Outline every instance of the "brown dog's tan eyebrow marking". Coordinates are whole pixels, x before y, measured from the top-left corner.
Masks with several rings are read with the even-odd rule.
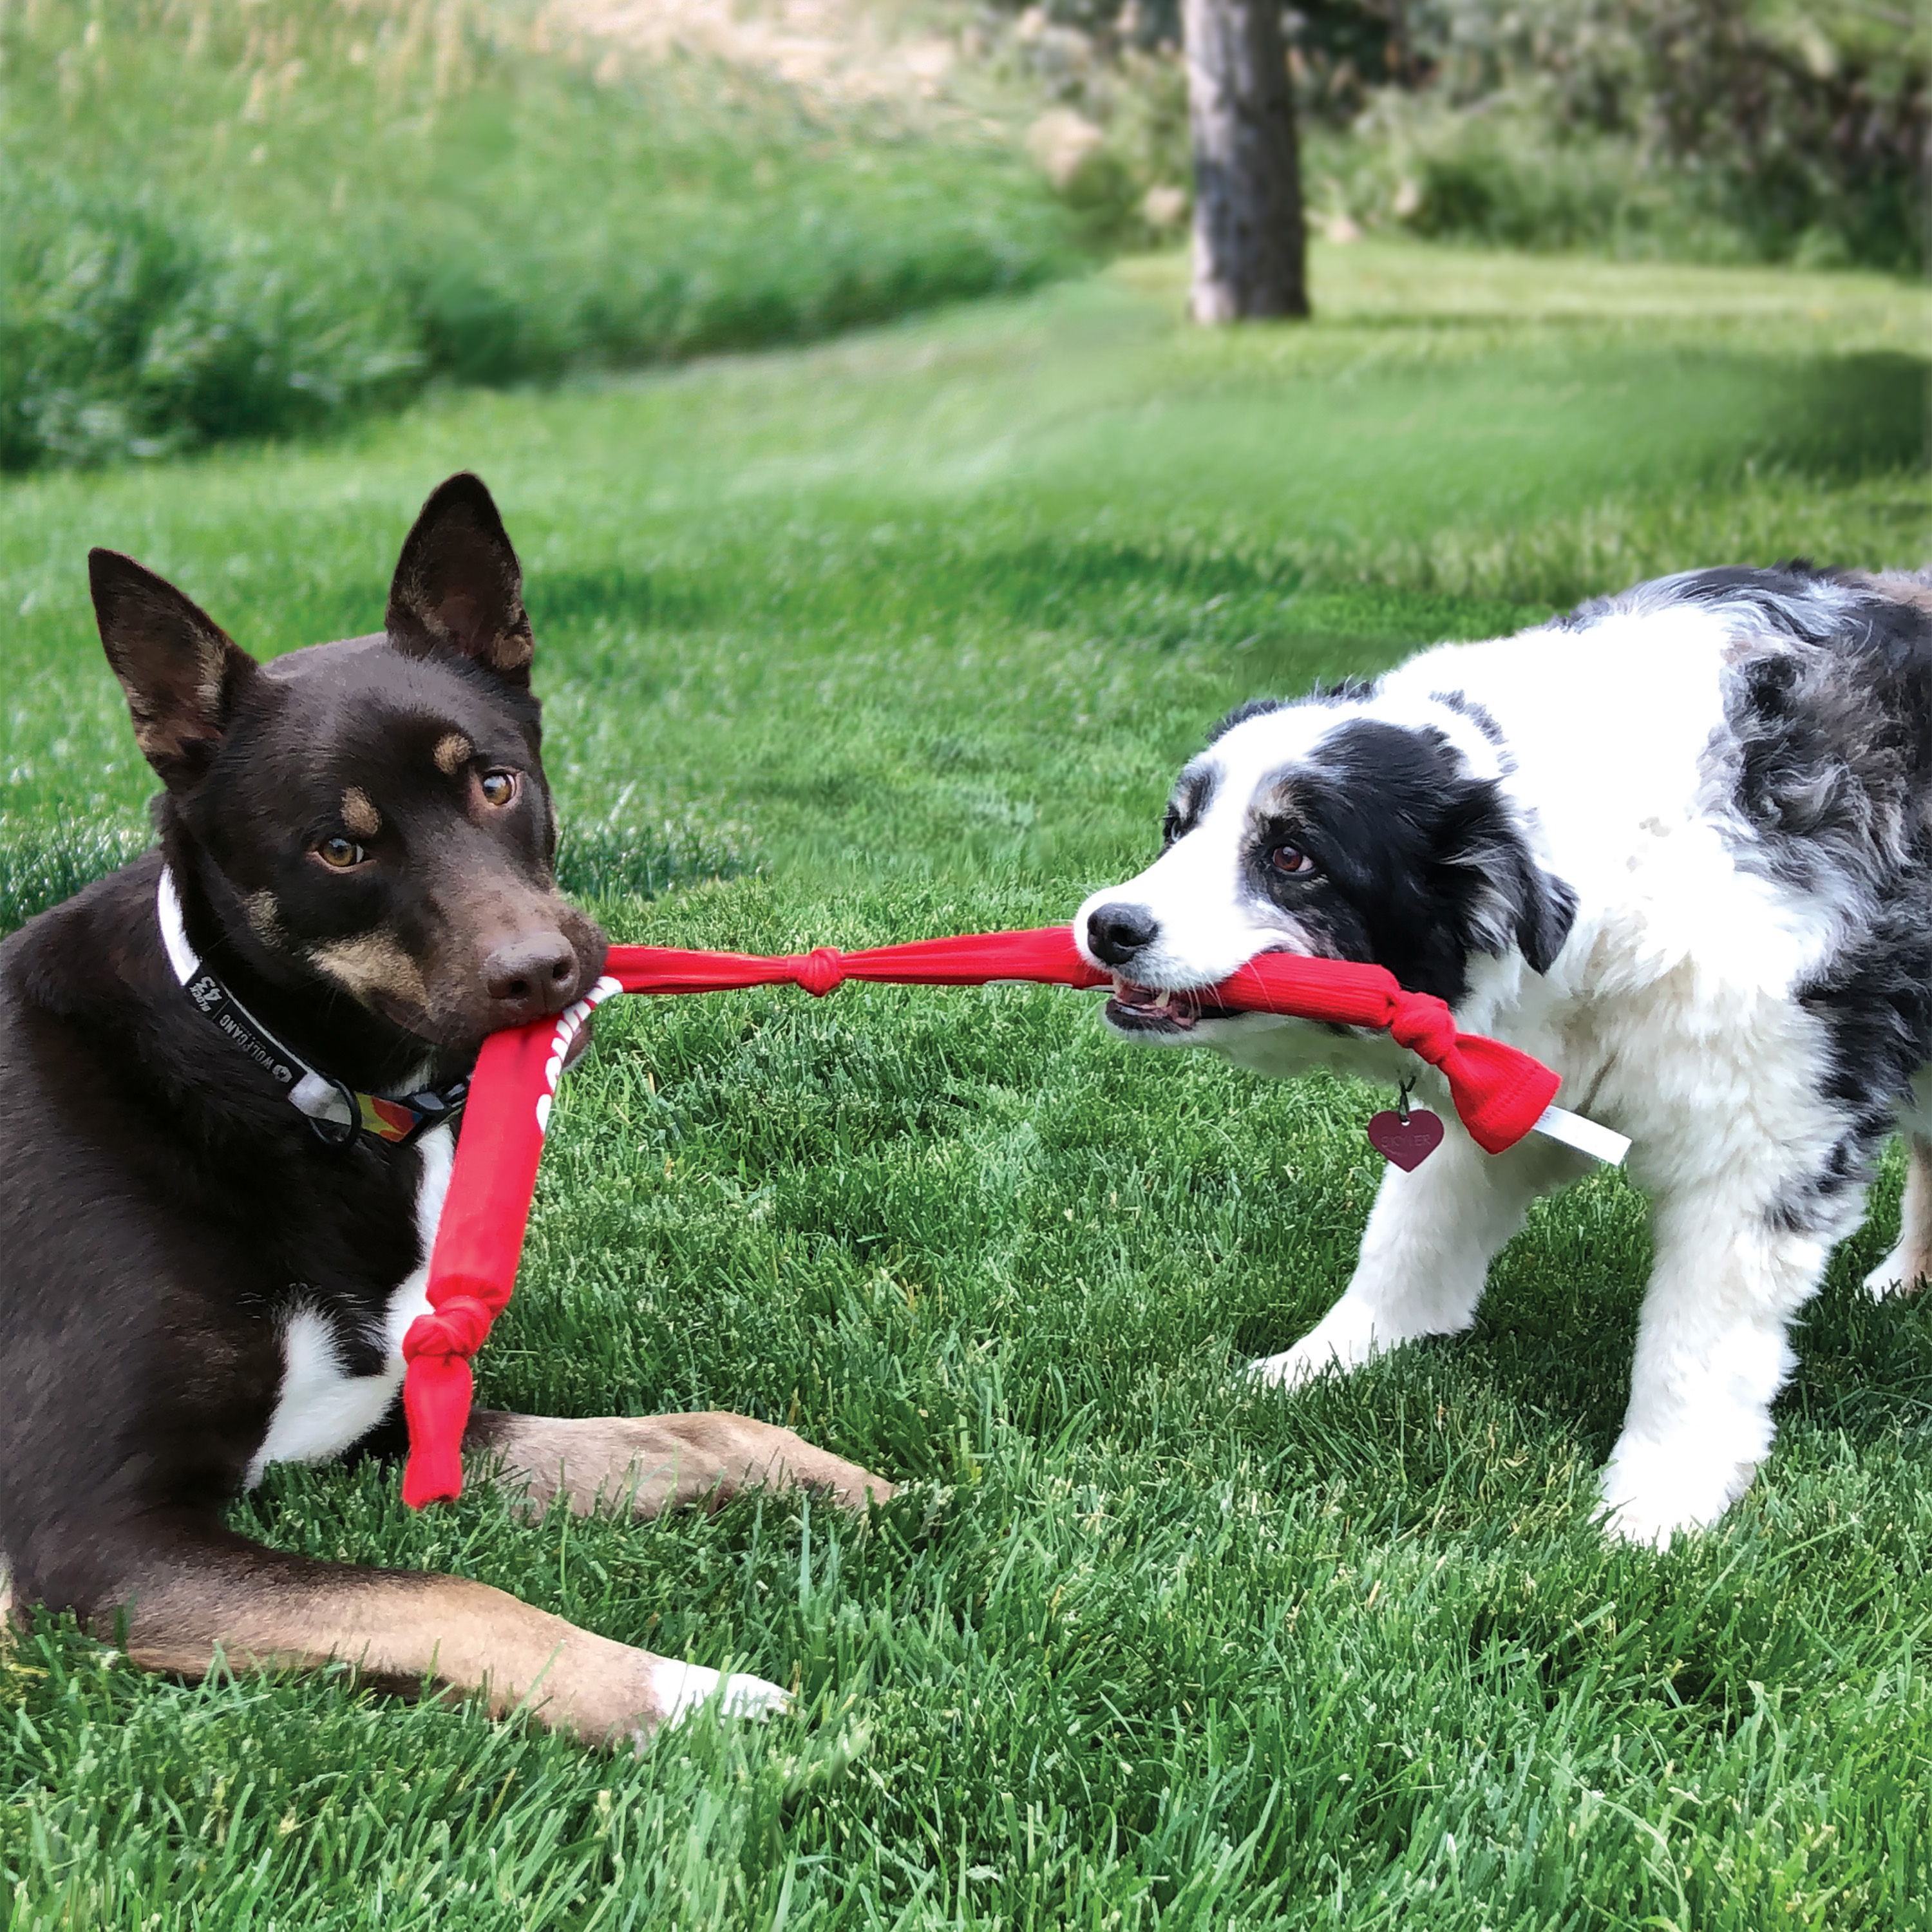
[[[381,816],[365,792],[353,784],[345,790],[340,801],[342,822],[349,830],[362,837],[373,837],[382,830]]]
[[[361,1003],[374,1009],[379,997],[385,994],[420,1013],[429,1011],[429,992],[419,966],[392,937],[374,932],[356,938],[310,947],[308,955],[315,965],[348,989]]]
[[[434,748],[433,756],[435,764],[446,776],[452,776],[475,755],[475,746],[460,732],[450,731],[439,740]]]

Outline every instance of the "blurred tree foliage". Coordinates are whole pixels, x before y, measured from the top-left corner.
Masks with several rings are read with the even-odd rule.
[[[1604,150],[1628,172],[1675,187],[1677,219],[1686,227],[1730,230],[1745,252],[1768,260],[1795,255],[1904,269],[1922,256],[1921,190],[1932,80],[1932,14],[1910,0],[1546,0],[1527,7],[1502,0],[1435,0],[1392,20],[1389,76],[1467,120],[1515,121],[1521,146]],[[1494,182],[1496,142],[1444,142],[1424,159],[1418,226],[1490,232],[1510,223],[1509,194]],[[1636,213],[1628,193],[1604,196],[1610,221]]]
[[[1284,16],[1310,154],[1310,202],[1317,222],[1397,223],[1424,232],[1520,245],[1608,247],[1618,252],[1912,268],[1924,257],[1922,176],[1932,125],[1932,9],[1918,0],[1298,0]],[[1102,68],[1156,56],[1178,41],[1178,0],[1050,0],[1025,12],[1089,38]],[[1151,175],[1180,165],[1167,152],[1144,164]],[[1106,118],[1104,82],[1088,82]]]

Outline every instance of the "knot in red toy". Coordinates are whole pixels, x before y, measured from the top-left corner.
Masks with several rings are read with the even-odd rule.
[[[838,949],[823,946],[802,956],[794,956],[793,964],[796,983],[814,998],[824,998],[842,985],[846,976],[843,954]]]
[[[490,1332],[496,1311],[488,1304],[474,1297],[454,1295],[414,1319],[404,1338],[403,1352],[407,1361],[425,1357],[468,1359],[477,1352]]]
[[[1432,1065],[1439,1066],[1455,1052],[1460,1037],[1454,1016],[1445,1002],[1435,996],[1402,992],[1396,994],[1388,1030],[1396,1044],[1412,1051]]]

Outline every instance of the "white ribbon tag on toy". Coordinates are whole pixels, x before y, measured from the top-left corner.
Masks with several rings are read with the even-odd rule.
[[[1631,1147],[1629,1138],[1580,1115],[1552,1105],[1546,1108],[1534,1124],[1532,1130],[1568,1145],[1608,1165],[1621,1166]]]

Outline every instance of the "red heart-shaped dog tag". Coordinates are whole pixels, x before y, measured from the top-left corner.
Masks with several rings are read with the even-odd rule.
[[[1373,1115],[1366,1126],[1369,1141],[1386,1159],[1406,1172],[1413,1172],[1442,1142],[1445,1130],[1441,1118],[1426,1108],[1411,1108],[1406,1123],[1395,1110],[1384,1110]]]

